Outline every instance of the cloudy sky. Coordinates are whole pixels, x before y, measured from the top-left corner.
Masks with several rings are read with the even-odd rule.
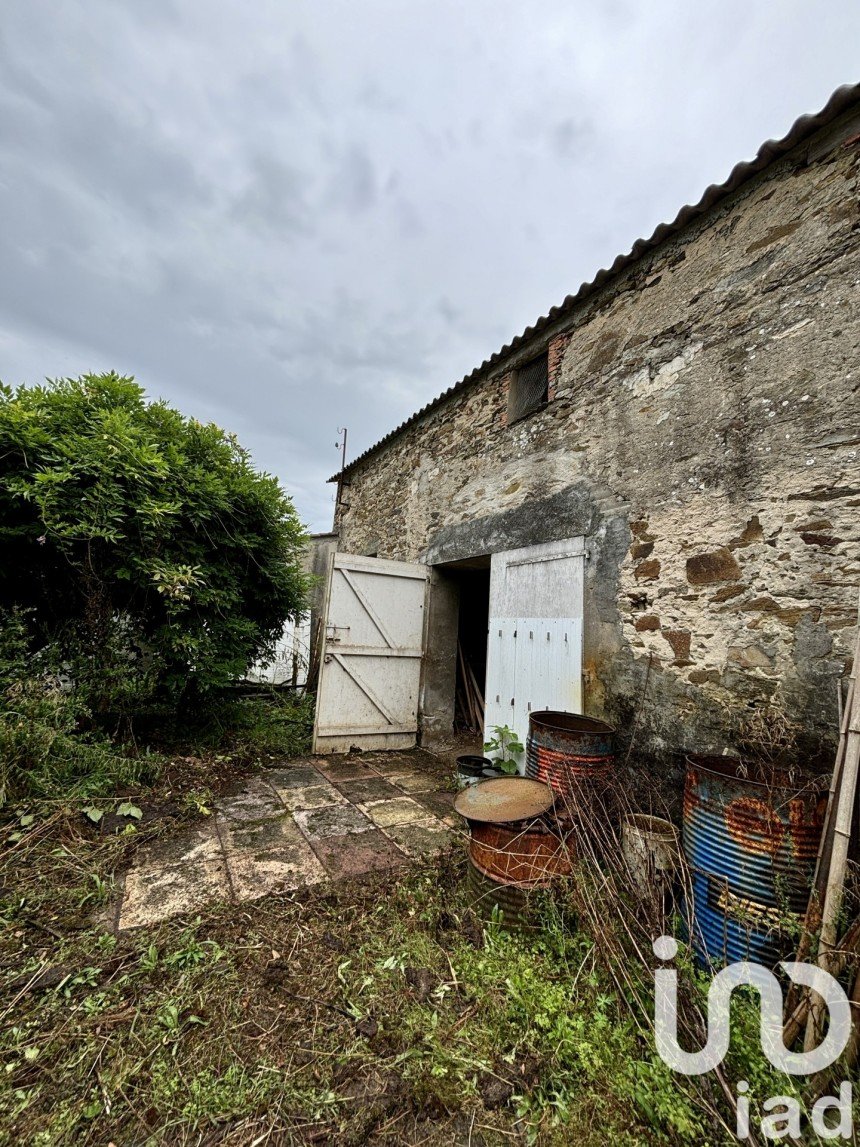
[[[0,29],[0,378],[9,384],[110,369],[135,375],[150,394],[237,432],[261,467],[280,476],[312,529],[330,527],[338,426],[348,426],[351,458],[459,378],[678,209],[806,112],[820,109],[836,86],[859,80],[860,5],[854,0],[815,5],[806,0],[519,0],[3,0]]]

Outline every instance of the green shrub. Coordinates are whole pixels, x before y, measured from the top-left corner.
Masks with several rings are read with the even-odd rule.
[[[10,799],[23,796],[51,797],[62,795],[96,796],[123,784],[135,783],[151,777],[157,767],[154,759],[148,756],[129,758],[117,752],[104,735],[93,730],[81,733],[78,727],[90,717],[77,692],[50,661],[46,651],[36,660],[29,656],[27,630],[20,612],[0,614],[0,808]]]
[[[54,381],[42,387],[0,388],[0,608],[26,608],[29,651],[57,650],[83,704],[98,716],[131,716],[148,699],[187,705],[241,675],[279,639],[286,618],[294,618],[304,609],[307,581],[300,564],[305,535],[291,502],[274,478],[255,472],[244,448],[217,426],[186,418],[162,402],[148,403],[135,381],[112,374]]]

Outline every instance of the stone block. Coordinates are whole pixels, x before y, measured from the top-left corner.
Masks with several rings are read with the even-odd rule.
[[[382,870],[406,863],[407,857],[380,829],[367,832],[349,834],[345,836],[316,838],[313,842],[313,849],[328,875],[334,879],[353,877],[366,872]]]
[[[740,535],[729,543],[729,548],[742,548],[762,542],[764,537],[764,533],[758,515],[753,515],[746,524]]]
[[[771,669],[773,665],[773,658],[756,645],[744,647],[733,646],[728,649],[727,654],[728,659],[746,668],[756,668]]]
[[[307,788],[326,783],[326,777],[312,765],[298,765],[294,767],[281,767],[274,769],[266,769],[265,778],[268,782],[279,794],[284,790],[294,788]]]
[[[646,580],[653,580],[659,577],[661,570],[661,562],[657,559],[651,559],[639,563],[634,569],[633,573],[637,581]]]
[[[658,631],[660,628],[660,621],[658,616],[646,614],[636,618],[634,625],[635,629],[640,632],[651,631]]]
[[[402,796],[390,800],[372,801],[362,805],[363,809],[378,827],[384,828],[426,818],[427,814],[425,809],[415,800],[409,797]]]
[[[360,833],[372,830],[374,825],[359,809],[349,804],[343,805],[331,805],[318,809],[298,811],[293,814],[296,822],[306,836],[310,839],[341,836],[351,833]]]
[[[641,560],[649,557],[653,551],[655,542],[646,542],[636,541],[630,547],[630,551],[631,557],[635,560]]]
[[[404,792],[417,794],[433,791],[439,787],[439,779],[433,775],[417,771],[397,775],[392,775],[388,778],[392,785]]]
[[[687,559],[686,566],[687,581],[694,585],[705,585],[728,581],[733,581],[741,578],[741,569],[731,551],[724,547],[716,550],[700,554]]]
[[[663,630],[662,635],[672,648],[676,659],[676,663],[689,663],[689,659],[691,643],[691,635],[688,631],[680,630]]]
[[[716,591],[709,600],[714,603],[721,603],[729,600],[746,592],[748,587],[742,585],[736,586],[726,586]]]

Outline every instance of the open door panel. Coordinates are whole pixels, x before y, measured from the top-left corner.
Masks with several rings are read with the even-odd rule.
[[[338,553],[333,554],[329,580],[314,731],[313,751],[317,753],[347,752],[353,745],[365,750],[412,748],[417,742],[418,712],[429,569],[423,565]]]
[[[582,708],[582,662],[584,545],[581,537],[492,554],[491,567],[485,731],[507,724],[526,743],[530,712],[545,709],[580,712]]]

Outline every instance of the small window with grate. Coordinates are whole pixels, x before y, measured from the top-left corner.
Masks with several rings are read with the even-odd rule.
[[[508,425],[543,407],[548,402],[548,354],[544,352],[514,372],[510,382],[508,398]]]

